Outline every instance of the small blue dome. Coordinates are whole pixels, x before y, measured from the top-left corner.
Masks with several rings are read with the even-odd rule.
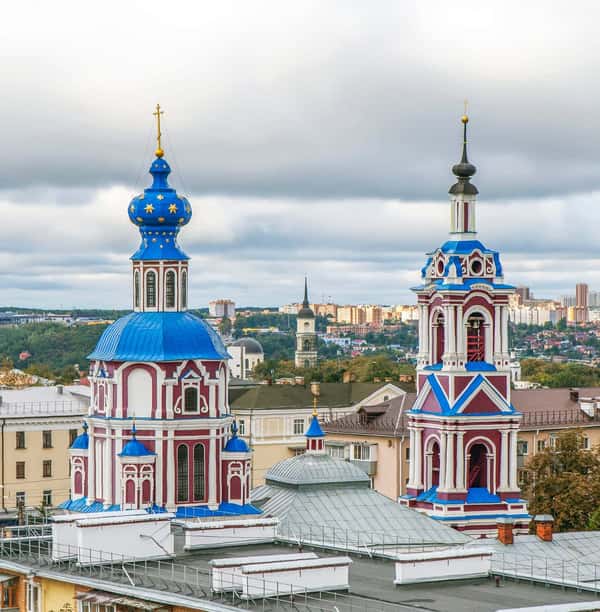
[[[169,165],[165,159],[157,157],[153,162],[149,171],[153,178],[152,186],[146,189],[144,193],[132,199],[127,210],[132,223],[139,227],[142,240],[139,248],[130,259],[135,260],[154,260],[159,259],[180,260],[187,260],[188,256],[182,251],[177,243],[177,236],[180,229],[190,221],[192,214],[191,205],[185,197],[178,195],[174,189],[170,187],[167,178],[171,170]]]
[[[225,452],[249,452],[249,448],[246,442],[242,439],[236,436],[229,439],[224,449]]]
[[[225,446],[224,451],[229,452],[249,452],[249,448],[246,442],[237,436],[238,428],[235,418],[231,426],[231,437]]]
[[[188,312],[149,312],[144,313],[131,313],[117,320],[103,332],[93,352],[89,355],[87,359],[111,361],[140,361],[153,362],[176,361],[186,359],[226,360],[230,358],[219,335],[206,323],[198,317]]]
[[[154,452],[147,449],[144,444],[138,441],[134,436],[123,448],[119,455],[120,456],[151,456],[156,454]]]
[[[325,435],[321,427],[317,416],[313,415],[311,422],[308,429],[305,434],[305,437],[312,438],[324,437]]]
[[[86,430],[85,432],[77,436],[70,447],[70,449],[87,450],[89,446],[89,437]]]

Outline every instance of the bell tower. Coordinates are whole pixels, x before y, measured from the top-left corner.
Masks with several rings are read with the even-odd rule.
[[[302,306],[297,315],[296,349],[295,356],[295,366],[298,368],[312,368],[317,366],[317,338],[315,324],[315,316],[310,306],[308,298],[307,279],[305,276],[304,298]]]
[[[419,311],[419,348],[417,370],[417,397],[409,415],[410,447],[410,469],[407,493],[402,502],[474,535],[479,535],[495,531],[498,516],[510,517],[515,523],[516,532],[526,532],[529,519],[525,501],[521,499],[517,478],[517,433],[521,416],[511,403],[510,376],[508,349],[508,301],[515,288],[505,283],[499,253],[484,246],[477,238],[476,217],[477,189],[470,180],[477,170],[467,156],[467,132],[468,118],[465,114],[461,119],[463,126],[462,158],[452,169],[457,181],[450,188],[450,239],[428,255],[421,273],[422,284],[413,289],[417,295]]]

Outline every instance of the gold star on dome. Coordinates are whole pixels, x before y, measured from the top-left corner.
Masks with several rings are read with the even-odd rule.
[[[165,218],[163,217],[159,217],[158,220],[161,224],[162,223],[165,221]]]
[[[161,194],[160,193],[157,197],[158,200],[163,200],[164,198],[165,197]]]
[[[179,218],[178,221],[179,225],[180,224],[184,223],[184,218]]]
[[[151,214],[154,210],[154,206],[151,204],[149,204],[145,206],[145,212]]]
[[[173,204],[169,205],[169,212],[172,214],[176,214],[177,212],[177,208],[176,204]]]
[[[131,208],[129,209],[132,214],[133,214],[133,213],[135,209],[134,205],[133,204],[129,207]]]
[[[142,224],[143,220],[142,218],[138,216],[136,219],[140,224],[141,222]]]

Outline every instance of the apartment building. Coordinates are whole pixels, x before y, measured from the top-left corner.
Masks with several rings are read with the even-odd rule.
[[[2,511],[13,512],[20,503],[27,508],[56,505],[69,497],[70,481],[68,448],[81,430],[83,418],[88,412],[89,399],[87,386],[58,386],[51,387],[33,387],[15,390],[5,389],[0,390],[0,493]]]

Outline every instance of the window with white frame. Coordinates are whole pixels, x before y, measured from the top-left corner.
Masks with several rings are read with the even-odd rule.
[[[528,442],[523,440],[518,440],[517,443],[517,454],[522,456],[528,454]]]
[[[304,434],[305,426],[305,422],[303,418],[296,418],[293,422],[293,431],[294,435],[300,435]]]
[[[537,451],[540,452],[544,451],[546,446],[546,441],[544,440],[538,440],[537,443]]]
[[[345,451],[344,446],[336,446],[338,445],[330,446],[328,445],[326,448],[329,455],[337,459],[344,459],[345,457]]]
[[[354,460],[369,461],[371,460],[371,448],[369,445],[355,444],[353,447],[353,452],[352,456]]]
[[[78,612],[116,612],[116,605],[107,604],[109,605],[89,602],[79,602]]]
[[[149,308],[156,308],[156,274],[153,270],[146,273],[146,306]]]
[[[239,435],[244,436],[246,432],[245,431],[245,421],[244,419],[240,419],[237,421],[238,425],[238,431]]]
[[[171,270],[166,272],[165,281],[165,304],[167,308],[175,308],[175,295],[176,279],[175,272]]]
[[[550,434],[549,443],[551,449],[556,449],[557,447],[558,442],[558,438],[557,434],[553,434]]]
[[[590,440],[587,436],[584,435],[582,438],[582,448],[585,450],[590,450],[591,447]]]
[[[184,389],[184,402],[183,413],[193,413],[198,412],[198,390],[196,386],[189,386]]]

